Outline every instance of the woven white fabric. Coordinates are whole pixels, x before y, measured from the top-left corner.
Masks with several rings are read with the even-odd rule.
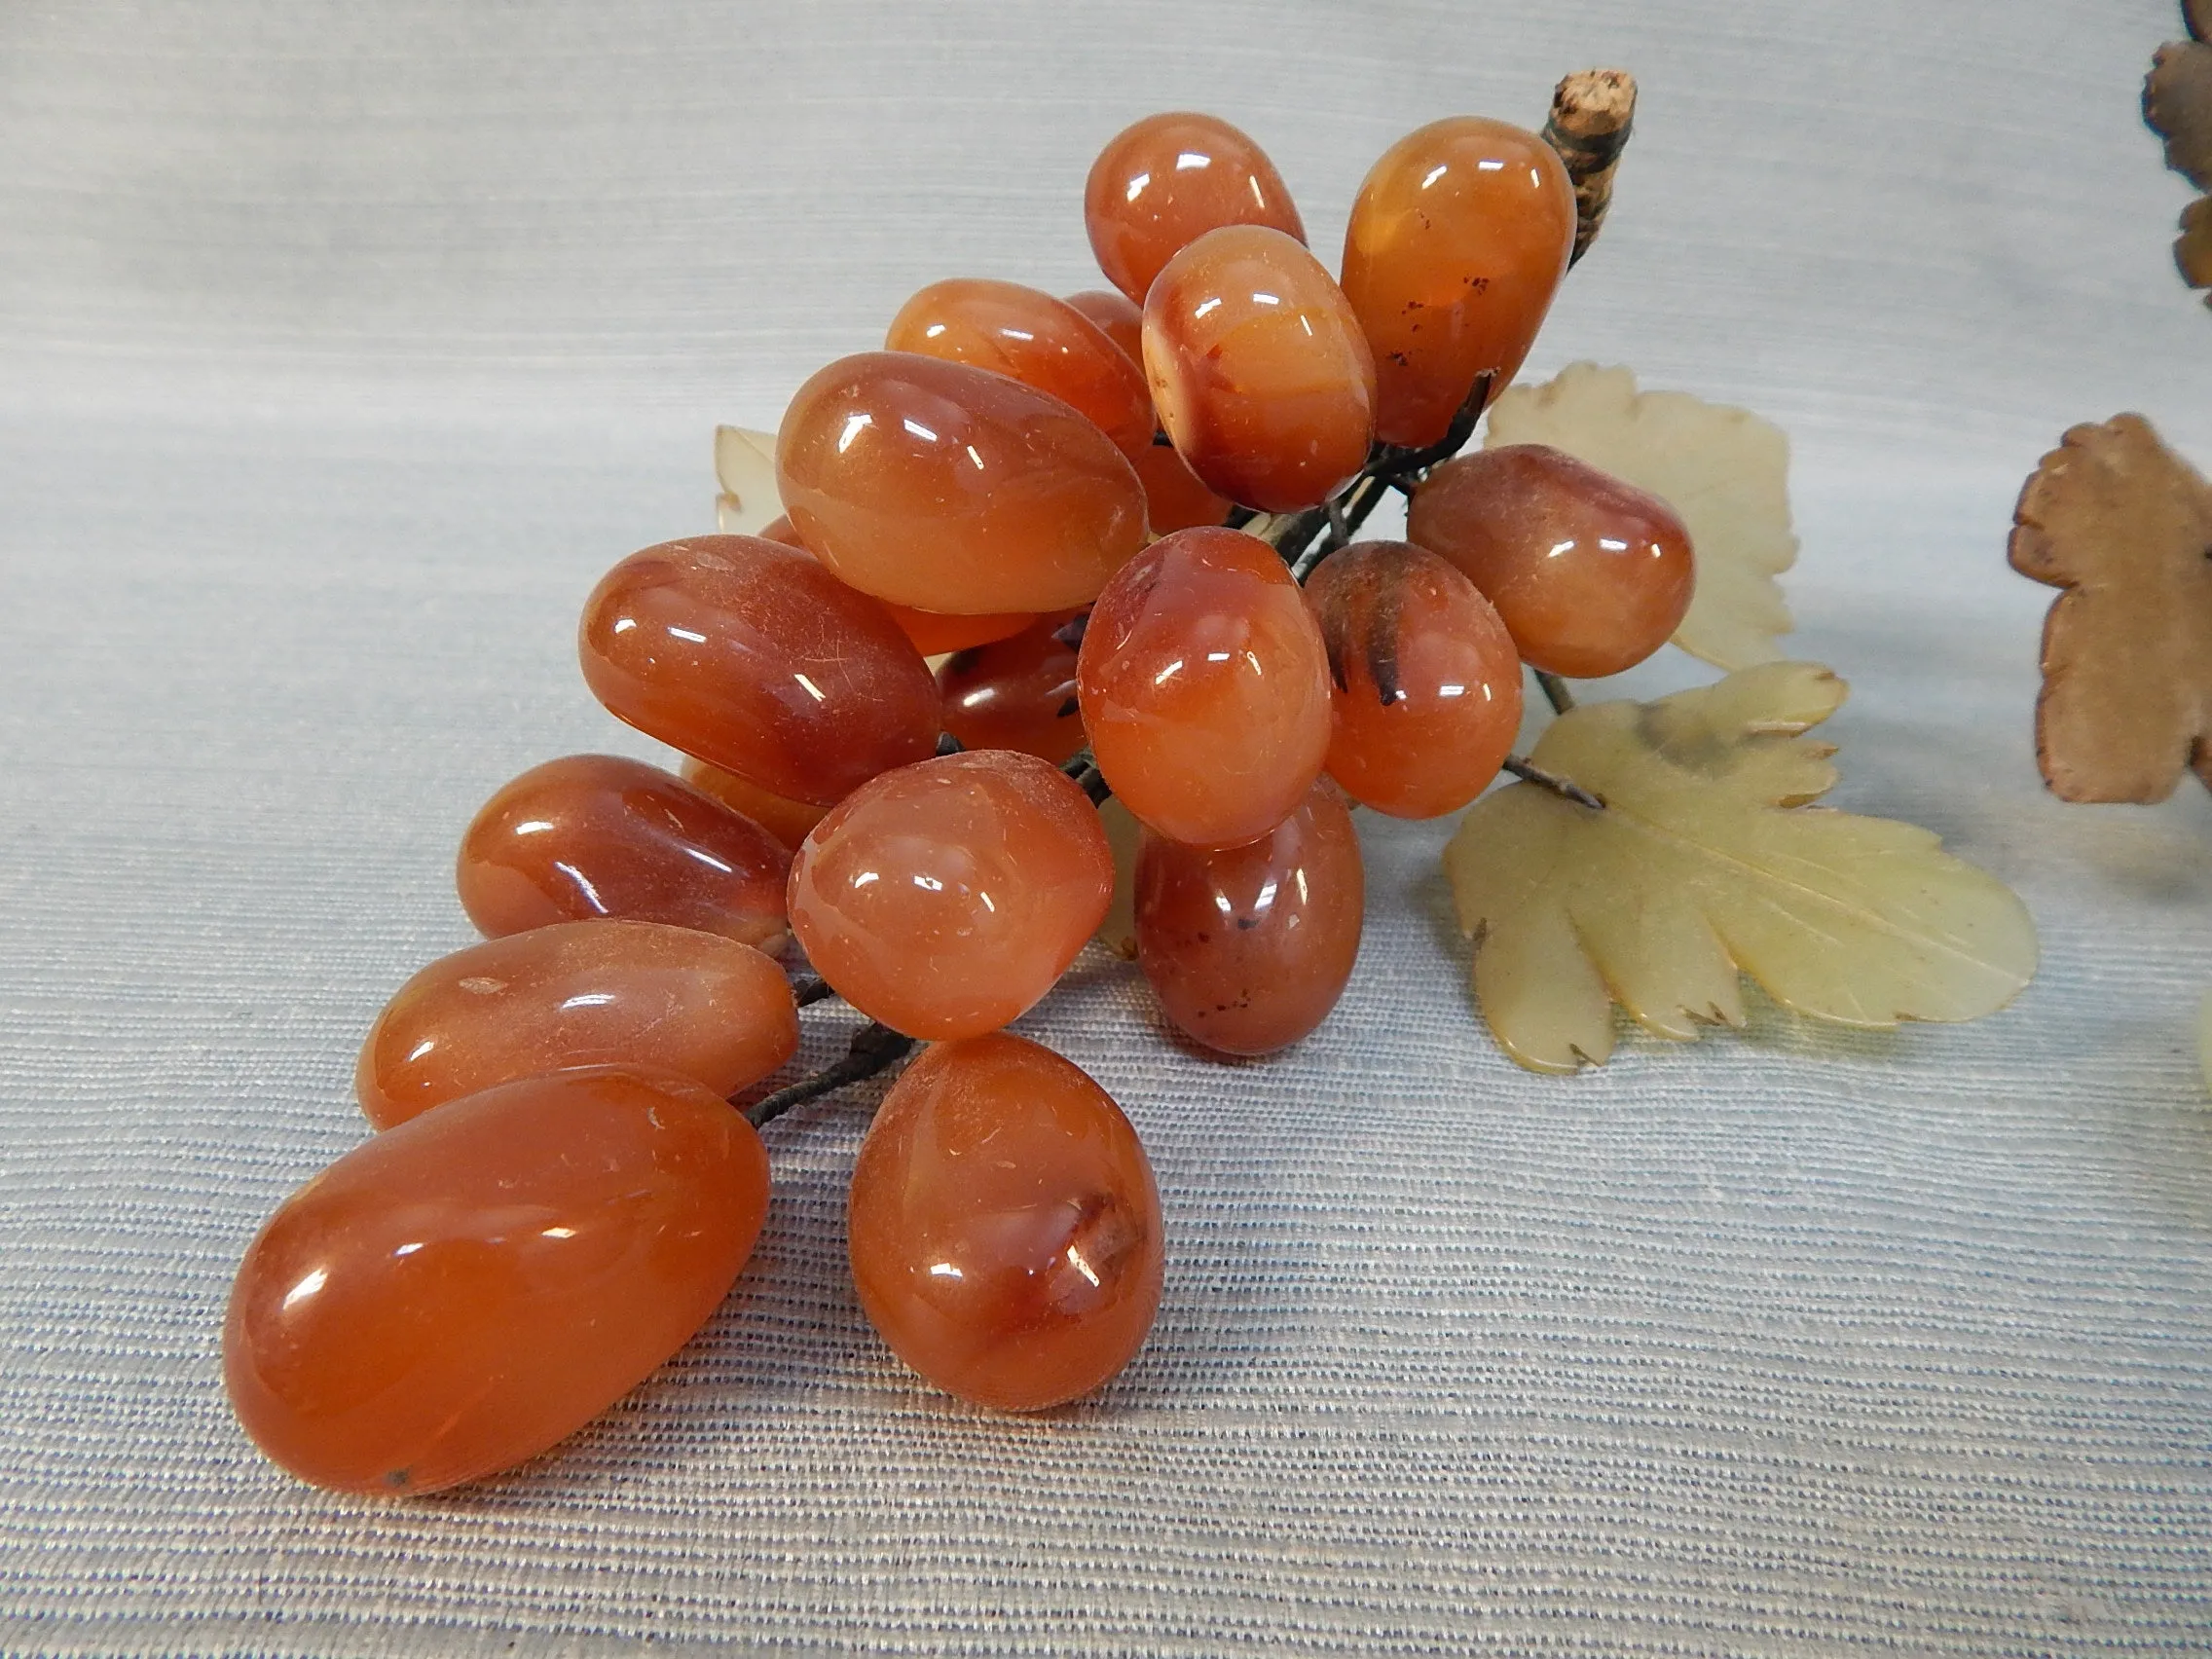
[[[2042,591],[2002,566],[2011,494],[2065,424],[2139,407],[2201,461],[2212,456],[2212,321],[2175,281],[2165,252],[2184,199],[2135,111],[2147,55],[2179,22],[2154,0],[1291,4],[341,5],[331,0],[29,7],[0,5],[0,1649],[20,1653],[606,1654],[645,1641],[925,1652],[2117,1653],[2212,1648],[2212,1122],[2192,1049],[2194,1000],[2212,980],[2212,808],[2194,784],[2161,809],[2064,808],[2041,793],[2028,742]],[[869,1095],[823,1103],[771,1130],[778,1193],[757,1259],[724,1311],[653,1382],[557,1455],[462,1495],[406,1504],[344,1501],[297,1488],[243,1443],[220,1391],[216,1328],[239,1253],[281,1196],[363,1134],[348,1087],[359,1033],[407,973],[468,937],[449,888],[453,839],[486,793],[530,762],[585,748],[652,753],[590,704],[572,665],[573,612],[597,573],[631,547],[709,524],[711,422],[764,423],[821,360],[869,344],[906,291],[956,272],[1091,286],[1077,203],[1088,156],[1147,108],[1214,107],[1271,147],[1327,255],[1368,160],[1411,124],[1463,107],[1536,120],[1559,73],[1603,61],[1638,71],[1646,98],[1611,225],[1554,313],[1536,367],[1590,355],[1773,415],[1798,437],[1797,648],[1849,678],[1838,804],[1924,822],[2029,899],[2046,963],[2014,1010],[1975,1026],[1844,1036],[1775,1014],[1684,1050],[1631,1036],[1604,1073],[1546,1081],[1506,1063],[1474,1017],[1435,855],[1451,827],[1364,824],[1372,911],[1358,977],[1324,1030],[1267,1063],[1214,1064],[1163,1037],[1131,970],[1090,961],[1024,1025],[1101,1078],[1147,1136],[1172,1228],[1167,1298],[1150,1346],[1099,1398],[1035,1421],[971,1412],[912,1383],[867,1332],[841,1272],[841,1187]],[[1639,673],[1640,689],[1701,677],[1678,658]],[[807,1056],[837,1049],[840,1014],[824,1010]]]

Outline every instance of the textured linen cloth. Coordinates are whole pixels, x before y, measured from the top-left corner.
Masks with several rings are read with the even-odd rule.
[[[2041,792],[2029,744],[2042,591],[2002,566],[2017,483],[2068,424],[2139,408],[2201,462],[2212,456],[2212,320],[2175,280],[2166,252],[2186,192],[2137,120],[2140,76],[2179,19],[2152,0],[1290,4],[976,5],[0,4],[0,1649],[13,1653],[607,1653],[646,1641],[924,1652],[2181,1653],[2212,1647],[2212,1134],[2192,1022],[2212,972],[2212,808],[2194,782],[2159,809],[2065,808]],[[813,367],[869,345],[906,292],[955,273],[1095,287],[1080,227],[1083,172],[1108,134],[1152,108],[1217,109],[1273,153],[1327,261],[1369,161],[1412,125],[1463,109],[1538,122],[1557,76],[1595,63],[1634,69],[1645,99],[1609,227],[1556,307],[1532,372],[1589,356],[1776,418],[1797,440],[1796,651],[1849,678],[1837,804],[1921,822],[2020,890],[2042,926],[2044,972],[2010,1011],[1973,1026],[1841,1035],[1757,1006],[1748,1030],[1678,1048],[1632,1035],[1602,1073],[1543,1080],[1506,1062],[1474,1014],[1436,856],[1452,826],[1363,821],[1371,913],[1358,976],[1332,1020],[1280,1057],[1223,1065],[1165,1036],[1133,971],[1093,957],[1023,1025],[1099,1077],[1147,1137],[1172,1232],[1166,1300],[1147,1349],[1098,1397],[1034,1420],[977,1413],[919,1387],[872,1338],[842,1271],[841,1189],[873,1091],[820,1102],[770,1131],[777,1194],[758,1256],[722,1312],[654,1380],[558,1453],[463,1493],[402,1505],[303,1490],[244,1443],[221,1393],[217,1327],[240,1252],[282,1196],[364,1135],[348,1085],[359,1035],[409,972],[470,938],[449,885],[458,830],[499,781],[555,754],[656,751],[595,709],[573,667],[574,612],[596,575],[636,545],[710,527],[712,422],[767,424]],[[1629,680],[1639,692],[1707,678],[1672,652]],[[847,1014],[809,1014],[808,1063],[840,1051]]]

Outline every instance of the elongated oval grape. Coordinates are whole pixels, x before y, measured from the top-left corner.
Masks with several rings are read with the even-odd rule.
[[[690,1079],[720,1098],[766,1077],[792,1057],[799,1041],[795,1003],[784,971],[761,951],[714,935],[647,921],[587,921],[554,924],[465,948],[431,963],[408,980],[381,1013],[362,1047],[356,1069],[356,1094],[366,1117],[380,1130],[493,1086],[566,1067],[609,1064],[650,1065]]]
[[[1088,316],[1071,305],[1040,290],[1006,281],[971,278],[937,281],[913,295],[895,316],[884,341],[888,350],[915,352],[996,372],[1058,397],[1093,423],[1124,453],[1150,446],[1153,430],[1152,402],[1141,372]]]
[[[1030,755],[1056,765],[1074,756],[1086,742],[1076,687],[1077,649],[1061,641],[1056,618],[1046,618],[1013,638],[956,653],[938,668],[946,729],[968,750],[1012,750]]]
[[[1131,813],[1164,835],[1198,846],[1232,846],[1262,836],[1296,809],[1321,770],[1331,735],[1326,649],[1303,596],[1272,548],[1242,532],[1199,527],[1162,537],[1116,576],[1094,608],[1078,657],[1081,713],[1101,773]]]
[[[844,800],[811,832],[794,861],[789,893],[793,928],[816,972],[855,1008],[903,1034],[934,1040],[979,1035],[1016,1018],[1049,991],[1102,921],[1113,893],[1113,859],[1096,812],[1081,790],[1052,766],[1028,755],[981,750],[939,758],[885,775]]]
[[[586,755],[548,761],[515,778],[492,796],[463,834],[457,861],[457,886],[463,908],[482,933],[494,938],[563,921],[618,916],[719,933],[749,944],[771,945],[782,939],[789,850],[761,826],[661,768],[624,757]]]
[[[1126,452],[1145,491],[1149,526],[1156,535],[1197,526],[1222,524],[1232,503],[1206,487],[1170,444],[1153,443]],[[1142,372],[1142,312],[1123,294],[1112,290],[1090,290],[1069,296],[1068,303],[1088,316]],[[1148,420],[1151,407],[1148,384]]]
[[[392,1495],[427,1493],[508,1468],[556,1445],[635,1386],[674,1353],[719,1306],[754,1247],[768,1203],[768,1163],[756,1132],[719,1097],[675,1077],[598,1067],[528,1079],[454,1102],[357,1146],[288,1198],[246,1250],[230,1302],[223,1339],[225,1383],[241,1425],[270,1458],[303,1481],[338,1491]]]
[[[788,850],[794,850],[813,827],[826,815],[830,807],[782,797],[730,772],[694,757],[685,756],[679,771],[684,781],[768,830]]]
[[[1135,923],[1139,964],[1173,1023],[1202,1045],[1233,1054],[1265,1054],[1298,1040],[1320,1024],[1342,995],[1356,961],[1364,910],[1363,867],[1356,831],[1333,785],[1316,784],[1301,807],[1266,836],[1244,846],[1205,852],[1145,832],[1135,875]]]
[[[864,1311],[895,1354],[926,1381],[964,1399],[1010,1412],[1043,1409],[1088,1392],[1121,1371],[1141,1346],[1157,1312],[1165,1263],[1158,1191],[1140,1140],[1116,1102],[1081,1069],[1026,1039],[1000,1034],[931,1046],[887,1091],[856,1161],[848,1204],[848,1239],[854,1281]]]
[[[1542,670],[1578,679],[1620,673],[1657,650],[1678,627],[1693,596],[1695,576],[1691,542],[1681,521],[1662,499],[1547,445],[1510,445],[1465,455],[1435,468],[1409,506],[1409,537],[1451,561],[1494,606],[1525,660]]]
[[[1400,541],[1365,541],[1338,551],[1315,569],[1305,589],[1327,648],[1333,683],[1333,732],[1325,768],[1353,799],[1396,817],[1430,818],[1464,807],[1486,789],[1510,752],[1522,714],[1523,668],[1512,639],[1491,603],[1450,563],[1423,548]]]
[[[1192,112],[1166,112],[1142,119],[1112,138],[1094,162],[1085,187],[1085,216],[1089,240],[1102,272],[1120,291],[1141,306],[1158,274],[1175,254],[1206,232],[1230,225],[1264,225],[1304,243],[1305,230],[1282,178],[1262,149],[1242,131],[1217,117]]]
[[[780,498],[804,543],[845,583],[883,600],[947,613],[1048,611],[1088,604],[1110,574],[1141,547],[1145,534],[1143,492],[1127,461],[1099,428],[1058,398],[986,370],[904,352],[872,352],[840,359],[816,374],[795,394],[779,435],[776,465]]]
[[[1526,357],[1567,269],[1577,223],[1572,187],[1556,153],[1539,136],[1503,122],[1461,116],[1421,127],[1390,147],[1368,173],[1347,221],[1341,283],[1373,350],[1378,376],[1377,433],[1387,442],[1419,446],[1440,440],[1482,372],[1493,374],[1493,396],[1504,389]]]
[[[829,805],[879,772],[934,754],[940,727],[939,696],[928,667],[880,604],[841,583],[805,553],[756,536],[713,535],[651,546],[622,561],[600,582],[585,607],[578,643],[584,675],[594,693],[617,717],[661,741],[790,798]]]
[[[1028,612],[959,615],[922,609],[878,600],[921,655],[929,657],[1002,639],[1019,631],[1036,618]],[[761,536],[813,555],[787,516],[778,516],[760,531]]]
[[[1144,304],[1143,351],[1156,410],[1176,450],[1207,488],[1250,507],[1282,512],[1319,503],[1359,471],[1368,459],[1375,429],[1376,368],[1357,318],[1332,277],[1296,240],[1261,226],[1237,226],[1209,232],[1177,254],[1161,273]]]

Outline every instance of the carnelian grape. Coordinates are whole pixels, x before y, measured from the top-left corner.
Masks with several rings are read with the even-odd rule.
[[[1171,445],[1150,441],[1144,448],[1125,451],[1145,491],[1149,526],[1155,535],[1164,535],[1180,529],[1223,523],[1232,503],[1200,481]],[[1094,321],[1142,372],[1142,312],[1124,296],[1114,290],[1090,290],[1069,296],[1068,303]],[[1152,409],[1147,386],[1148,412]]]
[[[578,639],[583,671],[593,692],[615,716],[663,742],[790,798],[829,805],[876,773],[933,754],[940,729],[939,696],[930,670],[881,604],[848,587],[806,554],[758,536],[710,535],[651,546],[619,563],[587,601]]]
[[[1540,669],[1567,677],[1594,678],[1620,673],[1648,656],[1675,634],[1694,595],[1694,561],[1687,530],[1666,501],[1547,445],[1511,445],[1462,456],[1438,467],[1417,493],[1409,508],[1409,537],[1453,562],[1494,606],[1525,660]]]
[[[720,1098],[676,1076],[591,1067],[511,1083],[426,1113],[355,1148],[289,1198],[247,1249],[231,1297],[223,1340],[225,1382],[242,1427],[271,1458],[301,1480],[342,1492],[391,1494],[426,1493],[507,1468],[554,1446],[614,1402],[672,1355],[719,1307],[750,1255],[766,1212],[769,1166],[757,1133]]]
[[[1482,373],[1493,374],[1492,396],[1504,389],[1528,353],[1569,262],[1576,223],[1572,187],[1558,155],[1539,136],[1503,122],[1462,116],[1422,127],[1391,146],[1367,174],[1347,223],[1342,269],[1343,288],[1372,347],[1378,373],[1377,433],[1387,442],[1424,446],[1441,438]]]
[[[1298,810],[1258,841],[1216,852],[1185,846],[1146,831],[1134,874],[1135,926],[1139,964],[1173,1023],[1201,1044],[1235,1054],[1262,1054],[1293,1043],[1320,1024],[1338,1001],[1356,961],[1364,908],[1363,866],[1354,826],[1334,785],[1317,783]]]
[[[778,437],[776,467],[780,498],[804,543],[845,583],[886,601],[948,613],[1049,611],[1089,603],[1109,575],[1142,546],[1145,531],[1143,491],[1126,459],[1097,426],[1058,398],[984,369],[903,352],[870,352],[840,359],[818,372],[795,394]]]
[[[1159,273],[1175,254],[1206,232],[1229,225],[1266,226],[1303,242],[1305,231],[1283,180],[1262,149],[1242,131],[1214,116],[1188,112],[1166,112],[1142,119],[1110,139],[1092,165],[1085,189],[1085,225],[1101,270],[1120,292],[1141,306]]]
[[[1027,626],[1035,618],[1030,612],[960,615],[928,610],[878,600],[922,656],[929,657],[1006,638]],[[761,536],[811,554],[788,516],[779,516],[759,531]]]
[[[794,850],[813,827],[828,813],[828,806],[782,797],[730,772],[694,757],[685,756],[679,771],[684,781],[768,830],[788,850]]]
[[[485,936],[498,937],[557,922],[601,917],[634,918],[719,933],[750,944],[771,946],[782,940],[789,849],[761,826],[663,769],[624,757],[586,755],[542,763],[502,786],[477,814],[462,838],[457,861],[457,886],[463,908]]]
[[[1003,749],[1028,754],[1056,765],[1074,756],[1086,743],[1076,688],[1077,650],[1058,638],[1062,624],[1048,616],[1013,638],[955,653],[937,669],[947,730],[968,750]]]
[[[756,949],[712,934],[650,922],[607,920],[559,923],[464,948],[428,965],[403,984],[373,1024],[356,1066],[356,1095],[369,1122],[382,1130],[453,1100],[509,1081],[566,1067],[604,1064],[648,1064],[691,1079],[721,1097],[770,1075],[796,1051],[798,1027],[793,996],[782,968]]]
[[[1143,1343],[1158,1309],[1165,1264],[1158,1189],[1140,1140],[1115,1101],[1080,1068],[1032,1042],[1002,1033],[932,1046],[888,1090],[858,1156],[848,1202],[848,1239],[854,1282],[865,1313],[896,1355],[928,1382],[962,1398],[1003,1410],[1038,1410],[1086,1394],[1121,1371]]]
[[[972,278],[938,281],[919,291],[899,311],[886,334],[886,350],[918,353],[993,371],[1056,396],[1088,418],[1126,453],[1150,446],[1154,427],[1150,396],[1140,370],[1088,316],[1068,303],[1039,290],[1007,281]]]
[[[1355,800],[1396,817],[1427,818],[1457,810],[1475,798],[1493,779],[1511,749],[1522,714],[1522,665],[1510,634],[1488,600],[1449,562],[1423,548],[1397,541],[1364,541],[1336,552],[1314,571],[1305,589],[1327,647],[1333,682],[1333,733],[1326,764],[1329,773]]]
[[[1196,846],[1232,846],[1262,836],[1297,808],[1322,768],[1331,734],[1327,654],[1312,616],[1276,552],[1258,538],[1223,528],[1197,528],[1161,537],[1115,577],[1092,611],[1077,660],[1080,708],[1101,773],[1131,813],[1161,833]]]
[[[1080,789],[1053,766],[1029,755],[980,750],[930,760],[884,775],[847,797],[811,831],[793,864],[789,900],[793,929],[816,972],[852,1006],[900,1033],[934,1040],[977,1035],[1006,1025],[1045,995],[1103,920],[1113,890],[1112,855],[1095,810]]]
[[[1212,231],[1181,250],[1159,275],[1144,305],[1143,344],[1146,371],[1161,423],[1190,468],[1209,489],[1245,505],[1271,512],[1319,503],[1359,471],[1367,461],[1375,431],[1376,368],[1358,320],[1337,283],[1301,243],[1277,231],[1247,225]]]

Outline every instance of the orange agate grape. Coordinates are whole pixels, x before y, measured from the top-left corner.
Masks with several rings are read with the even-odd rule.
[[[1518,373],[1567,270],[1577,223],[1572,188],[1560,158],[1539,136],[1503,122],[1461,116],[1426,125],[1392,145],[1368,173],[1348,217],[1341,284],[1375,354],[1378,383],[1377,432],[1387,442],[1419,446],[1440,440],[1482,372],[1493,374],[1493,397]]]
[[[418,1495],[508,1468],[559,1443],[665,1362],[719,1307],[751,1253],[768,1204],[768,1161],[756,1132],[719,1097],[677,1077],[596,1067],[527,1079],[451,1103],[379,1135],[342,1158],[286,1200],[245,1252],[231,1298],[223,1338],[225,1382],[240,1423],[271,1459],[308,1483],[350,1493]]]
[[[1087,315],[1069,304],[1042,291],[1010,282],[974,278],[938,281],[916,293],[899,312],[886,334],[886,350],[918,353],[993,371],[1058,397],[1088,419],[1127,454],[1150,446],[1154,428],[1150,396],[1140,370]]]
[[[1155,535],[1164,535],[1180,529],[1223,523],[1232,503],[1200,481],[1171,445],[1154,442],[1126,452],[1145,491],[1149,526]],[[1067,302],[1089,317],[1142,371],[1142,312],[1124,296],[1113,290],[1091,290],[1070,296]],[[1148,413],[1151,408],[1148,385]]]
[[[1396,817],[1428,818],[1458,810],[1487,789],[1510,751],[1522,715],[1523,667],[1510,634],[1488,600],[1453,565],[1428,550],[1400,541],[1365,541],[1336,552],[1315,570],[1305,588],[1328,651],[1333,683],[1333,731],[1326,770],[1355,800]]]
[[[1074,756],[1086,743],[1076,687],[1077,650],[1060,640],[1057,619],[1047,617],[1010,639],[956,653],[938,668],[938,680],[943,699],[945,727],[968,750],[1004,749],[1031,755],[1056,765]]]
[[[1113,1099],[1082,1070],[1033,1042],[1001,1033],[932,1046],[893,1084],[875,1116],[855,1164],[848,1205],[848,1240],[855,1288],[869,1321],[898,1357],[930,1382],[962,1398],[1005,1411],[1036,1411],[1085,1394],[1118,1373],[1140,1347],[1158,1309],[1164,1269],[1161,1217],[1152,1171],[1136,1133]]]
[[[463,836],[457,861],[457,886],[463,909],[488,938],[592,917],[624,917],[719,933],[749,944],[771,946],[782,940],[789,849],[761,826],[663,769],[624,757],[586,755],[542,763],[503,786],[476,815]]]
[[[1211,231],[1183,249],[1162,269],[1144,305],[1143,353],[1156,410],[1176,450],[1208,489],[1250,507],[1280,512],[1311,505],[1329,497],[1365,465],[1375,432],[1376,368],[1358,319],[1332,277],[1301,243],[1275,230],[1246,225]]]
[[[1029,755],[980,750],[930,760],[882,776],[845,799],[810,833],[793,862],[789,899],[793,929],[815,971],[852,1006],[900,1033],[932,1040],[978,1035],[1008,1023],[1045,995],[1103,920],[1113,890],[1112,855],[1095,810],[1080,789],[1056,768]]]
[[[788,850],[795,850],[808,831],[827,814],[830,807],[782,797],[719,767],[686,756],[679,771],[684,781],[768,830]]]
[[[587,601],[578,641],[585,679],[610,712],[647,734],[787,797],[829,805],[876,773],[934,754],[940,727],[939,696],[929,669],[891,616],[872,599],[848,587],[805,554],[757,536],[709,535],[648,547],[616,565]]]
[[[1346,808],[1333,784],[1318,782],[1296,812],[1256,842],[1208,852],[1145,832],[1136,865],[1134,899],[1138,961],[1171,1021],[1198,1042],[1228,1053],[1260,1054],[1285,1047],[1318,1026],[1338,1001],[1355,964],[1364,914],[1363,867],[1357,836]]]
[[[1256,537],[1222,528],[1198,528],[1161,537],[1116,576],[1094,608],[1078,657],[1080,710],[1101,773],[1131,813],[1162,834],[1198,846],[1234,846],[1264,835],[1298,807],[1321,770],[1331,735],[1326,649],[1303,596],[1273,549]]]
[[[846,584],[886,601],[948,613],[1049,611],[1089,603],[1110,574],[1142,546],[1145,531],[1143,491],[1127,461],[1099,428],[1057,398],[987,370],[904,352],[871,352],[840,359],[816,374],[795,394],[778,438],[776,467],[780,498],[805,544]]]
[[[1142,119],[1111,139],[1094,162],[1086,184],[1085,215],[1089,240],[1102,272],[1120,292],[1141,306],[1159,273],[1174,255],[1206,232],[1232,225],[1265,226],[1304,242],[1304,227],[1281,177],[1261,148],[1242,131],[1214,116],[1170,111]]]
[[[1409,510],[1409,537],[1453,562],[1494,606],[1526,662],[1568,678],[1594,678],[1620,673],[1657,650],[1678,627],[1694,593],[1694,560],[1686,528],[1665,501],[1547,445],[1511,445],[1462,456],[1438,467],[1417,493]]]
[[[638,921],[581,921],[546,926],[465,948],[430,964],[408,980],[380,1014],[361,1050],[356,1071],[356,1095],[371,1124],[383,1130],[434,1107],[508,1081],[566,1067],[602,1064],[650,1065],[689,1078],[720,1098],[766,1077],[792,1057],[799,1041],[796,1010],[788,979],[778,964],[749,945],[690,929]]]
[[[958,615],[922,609],[879,600],[921,655],[929,657],[1006,638],[1027,626],[1035,617],[1029,612]],[[759,532],[761,536],[811,554],[788,516],[777,517]]]

